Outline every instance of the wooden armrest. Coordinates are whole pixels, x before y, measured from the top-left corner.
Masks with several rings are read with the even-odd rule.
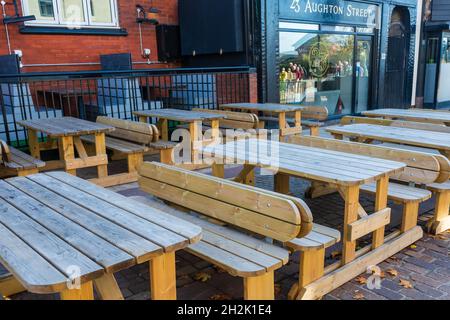
[[[0,162],[3,163],[7,162],[11,162],[11,155],[9,147],[6,143],[6,142],[0,140]]]

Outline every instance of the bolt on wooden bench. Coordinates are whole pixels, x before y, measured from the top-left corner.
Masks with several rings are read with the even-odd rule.
[[[159,198],[189,211],[173,210],[169,213],[202,227],[203,237],[200,243],[187,247],[189,252],[224,269],[232,275],[244,278],[244,299],[274,299],[274,270],[279,269],[288,262],[289,251],[281,247],[267,242],[263,238],[269,238],[284,244],[294,251],[300,251],[304,262],[300,267],[300,281],[295,290],[320,274],[324,267],[324,249],[340,240],[340,235],[338,231],[312,223],[312,216],[310,210],[302,200],[230,181],[162,164],[152,163],[144,163],[140,171],[141,177],[139,181],[141,189]]]
[[[38,173],[40,168],[45,167],[45,162],[35,158],[19,150],[14,148],[7,145],[4,141],[0,140],[0,178],[3,178],[15,176],[24,176]]]
[[[403,205],[403,217],[401,231],[404,232],[417,225],[418,216],[420,203],[424,202],[432,197],[432,193],[421,186],[429,184],[434,186],[434,190],[439,194],[436,204],[436,212],[435,217],[431,223],[436,225],[436,220],[445,223],[448,212],[449,199],[447,197],[448,183],[444,183],[448,180],[450,173],[450,163],[444,156],[382,146],[377,146],[358,143],[315,137],[291,137],[290,142],[294,144],[322,148],[328,150],[341,151],[355,154],[372,156],[378,158],[402,162],[408,165],[404,172],[392,176],[391,180],[397,181],[389,183],[388,195],[388,199]],[[314,183],[312,187],[308,192],[308,196],[314,198],[337,191],[337,190],[329,185]],[[363,192],[374,194],[376,193],[376,184],[367,184],[360,187]]]
[[[97,119],[97,123],[109,125],[115,128],[115,130],[106,134],[106,148],[116,153],[125,155],[128,163],[128,172],[123,174],[110,175],[106,177],[91,180],[92,182],[105,187],[116,185],[124,184],[137,181],[138,177],[137,169],[142,165],[145,153],[152,150],[156,150],[160,152],[161,163],[173,163],[173,150],[177,145],[177,143],[159,140],[159,132],[156,126],[148,124],[100,116]],[[92,145],[95,138],[92,136],[83,136],[82,140]]]

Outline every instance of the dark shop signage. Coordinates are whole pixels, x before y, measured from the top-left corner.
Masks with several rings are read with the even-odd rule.
[[[365,26],[368,27],[376,27],[378,18],[378,6],[372,4],[341,0],[279,0],[280,14],[279,13],[281,19],[289,19],[309,21],[317,23],[340,23]]]

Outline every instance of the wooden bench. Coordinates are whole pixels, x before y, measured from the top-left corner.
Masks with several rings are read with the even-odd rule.
[[[116,153],[125,155],[128,163],[128,173],[122,174],[110,175],[105,178],[92,180],[92,182],[105,187],[133,182],[137,181],[138,177],[137,171],[143,162],[144,154],[152,150],[156,150],[160,152],[161,162],[171,164],[173,161],[173,150],[177,145],[177,143],[162,141],[159,140],[159,132],[156,126],[149,124],[141,123],[101,116],[97,118],[97,123],[113,126],[115,130],[106,134],[106,148]],[[81,140],[93,144],[96,139],[92,136],[83,136]]]
[[[279,269],[289,261],[289,250],[263,240],[269,238],[284,244],[292,251],[300,251],[302,262],[300,266],[299,283],[294,286],[291,296],[295,297],[301,287],[323,276],[325,249],[341,239],[338,231],[312,223],[312,216],[309,208],[302,200],[230,181],[162,164],[152,163],[144,163],[140,170],[141,177],[139,181],[141,189],[179,208],[184,208],[184,211],[173,209],[169,213],[202,227],[203,237],[200,243],[187,247],[189,252],[225,270],[231,275],[244,278],[244,299],[274,299],[274,270]],[[154,201],[146,204],[156,206],[164,205]]]
[[[450,127],[443,125],[428,123],[417,122],[397,120],[393,120],[374,118],[358,117],[350,116],[346,116],[341,119],[341,125],[360,124],[370,124],[387,126],[398,127],[420,130],[429,131],[433,131],[446,133],[450,133]]]
[[[259,134],[260,124],[258,116],[256,114],[237,112],[233,111],[215,110],[202,109],[198,108],[194,108],[192,111],[223,115],[227,117],[220,120],[219,123],[219,130],[223,138],[226,139],[226,138],[235,140],[248,138],[257,136]],[[212,129],[212,122],[207,120],[203,122],[202,132],[205,132]],[[231,138],[228,134],[227,130],[232,130],[233,135]],[[182,128],[186,128],[186,126],[179,126]]]
[[[34,158],[31,156],[17,149],[8,146],[4,141],[0,140],[0,178],[15,176],[24,176],[38,173],[40,168],[45,167],[45,162]]]
[[[394,175],[391,179],[400,183],[389,183],[388,198],[393,201],[403,205],[403,217],[401,231],[404,232],[417,224],[419,205],[432,197],[432,192],[421,187],[428,184],[432,186],[439,187],[443,182],[446,187],[450,172],[450,163],[444,156],[402,149],[364,144],[317,137],[291,137],[290,143],[336,151],[339,151],[362,155],[367,155],[379,158],[402,162],[407,164],[408,166],[402,174]],[[308,193],[309,196],[315,198],[337,190],[327,185],[314,184]],[[444,214],[438,208],[444,210],[447,205],[446,214],[448,217],[448,205],[449,199],[446,195],[445,191],[440,191],[439,203],[436,204],[436,215],[440,217]],[[373,194],[377,193],[375,184],[369,184],[361,187],[362,191]],[[442,221],[441,217],[437,220],[435,216],[436,221]]]
[[[427,185],[427,188],[435,194],[436,198],[435,213],[433,218],[427,223],[428,232],[435,234],[439,234],[445,231],[450,229],[450,181],[440,184],[436,183]]]
[[[312,136],[320,136],[320,131],[319,133],[320,128],[324,126],[324,121],[328,119],[328,110],[326,107],[312,106],[304,106],[301,112],[301,122],[302,126],[307,127],[310,131]],[[293,113],[287,113],[287,117],[286,119],[289,124],[295,123],[295,119]],[[276,117],[265,116],[260,118],[260,120],[265,121],[279,121]]]

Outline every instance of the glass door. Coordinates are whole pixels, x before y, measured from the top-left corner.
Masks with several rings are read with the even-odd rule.
[[[358,113],[368,110],[370,105],[370,83],[372,68],[372,37],[362,37],[358,36],[356,40],[356,48],[355,71],[355,77],[356,81],[355,90],[356,99],[355,97],[356,108],[355,112]]]

